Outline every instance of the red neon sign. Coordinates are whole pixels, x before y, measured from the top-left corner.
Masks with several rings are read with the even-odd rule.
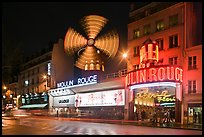
[[[126,85],[128,86],[136,84],[150,82],[169,81],[182,82],[183,80],[183,71],[180,67],[174,66],[161,66],[159,67],[149,68],[137,70],[132,72],[128,73],[126,77]]]

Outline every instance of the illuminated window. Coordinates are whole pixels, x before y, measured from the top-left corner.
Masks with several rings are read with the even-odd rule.
[[[163,38],[159,38],[161,39],[154,40],[158,43],[159,49],[159,50],[163,50]]]
[[[173,35],[169,37],[169,48],[179,47],[178,46],[178,35]]]
[[[135,32],[134,33],[133,38],[137,38],[140,37],[140,30],[138,29],[133,31]]]
[[[169,16],[169,26],[171,27],[177,25],[178,25],[178,14],[171,16]]]
[[[90,70],[94,70],[94,64],[92,59],[90,65]]]
[[[29,84],[29,80],[25,80],[24,82],[25,86],[28,86]]]
[[[134,54],[133,55],[134,57],[139,56],[139,51],[140,53],[139,46],[135,47],[134,48]]]
[[[159,31],[164,30],[164,21],[162,20],[160,20],[156,22],[156,31]]]
[[[143,28],[144,32],[144,35],[149,35],[151,30],[150,25],[149,23],[147,26],[146,24]]]
[[[173,58],[169,58],[169,64],[172,65],[177,65],[177,57],[171,57]]]
[[[188,57],[188,70],[196,69],[197,68],[196,65],[196,56],[191,56],[193,57]]]
[[[196,93],[196,80],[191,81],[190,79],[188,82],[188,93],[191,94],[192,93]]]

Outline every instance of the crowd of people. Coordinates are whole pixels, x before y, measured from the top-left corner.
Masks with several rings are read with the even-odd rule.
[[[161,109],[151,108],[148,109],[146,108],[142,109],[136,109],[135,114],[135,120],[138,121],[147,121],[155,123],[170,123],[175,122],[175,112],[174,108]]]

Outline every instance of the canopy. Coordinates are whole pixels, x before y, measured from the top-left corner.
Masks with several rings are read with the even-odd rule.
[[[26,105],[19,107],[22,108],[43,108],[48,105],[47,103],[45,104],[38,104]]]

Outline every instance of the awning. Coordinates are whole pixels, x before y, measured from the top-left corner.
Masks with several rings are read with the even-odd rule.
[[[45,104],[38,104],[26,105],[19,107],[22,108],[43,108],[48,105],[47,103]]]

